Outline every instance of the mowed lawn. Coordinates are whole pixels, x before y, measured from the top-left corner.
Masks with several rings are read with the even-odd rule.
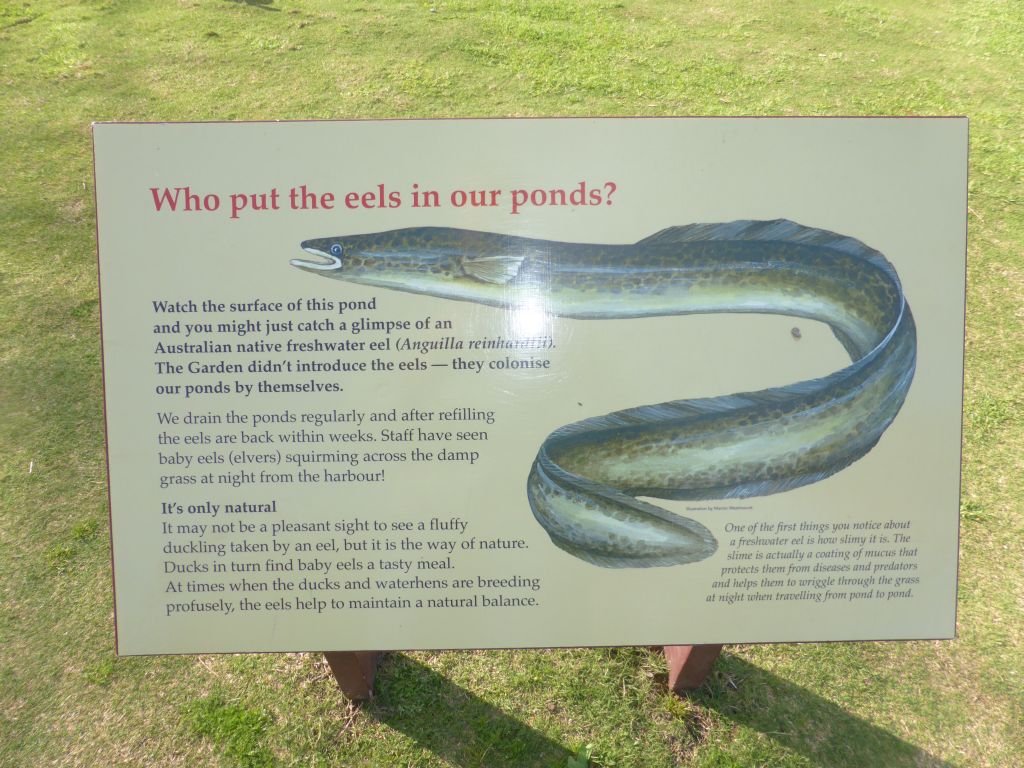
[[[583,766],[701,766],[1011,766],[1024,764],[1024,526],[1020,416],[1024,399],[1024,141],[1024,14],[1018,0],[819,2],[540,1],[344,2],[289,0],[0,0],[0,624],[0,766]],[[319,656],[299,654],[115,659],[106,498],[90,137],[91,121],[577,115],[700,115],[856,115],[957,114],[971,117],[967,362],[958,640],[935,642],[729,647],[705,688],[683,699],[666,692],[664,660],[648,649],[409,653],[388,655],[379,672],[379,698],[360,708],[346,704]]]

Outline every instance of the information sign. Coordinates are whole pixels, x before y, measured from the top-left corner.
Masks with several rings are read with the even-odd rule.
[[[955,626],[964,294],[967,124],[965,119],[543,119],[95,125],[94,129],[100,278],[118,649],[121,654],[710,643],[951,637]]]

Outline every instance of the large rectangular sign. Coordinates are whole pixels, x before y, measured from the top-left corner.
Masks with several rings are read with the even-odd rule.
[[[955,625],[964,290],[967,124],[965,119],[576,119],[196,124],[98,124],[94,128],[102,322],[118,648],[120,653],[514,647],[952,637]]]

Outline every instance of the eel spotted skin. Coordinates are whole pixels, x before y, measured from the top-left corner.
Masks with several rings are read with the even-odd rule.
[[[670,227],[632,244],[568,243],[449,228],[427,227],[306,240],[300,246],[319,260],[292,259],[293,266],[321,276],[373,286],[511,309],[528,305],[560,317],[600,320],[715,312],[780,314],[826,322],[852,359],[850,365],[824,377],[760,391],[642,405],[576,422],[557,429],[543,442],[527,478],[527,495],[535,517],[558,547],[589,563],[610,568],[666,566],[698,561],[714,553],[718,544],[706,526],[638,498],[735,499],[783,492],[824,479],[869,453],[898,413],[910,387],[916,364],[916,328],[897,273],[882,255],[854,238],[784,220],[740,221]]]

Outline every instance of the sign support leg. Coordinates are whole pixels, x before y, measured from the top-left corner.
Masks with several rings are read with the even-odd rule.
[[[330,652],[325,651],[324,656],[340,688],[347,698],[354,701],[362,701],[372,697],[375,677],[377,668],[382,652],[378,651],[364,651]]]
[[[700,687],[708,677],[723,648],[722,644],[663,646],[663,652],[669,667],[668,688],[676,693],[680,693]],[[347,651],[343,652],[324,652],[325,658],[340,688],[346,697],[354,701],[362,701],[372,697],[376,671],[382,652],[376,651]]]
[[[664,646],[663,651],[669,666],[668,688],[676,694],[700,687],[710,674],[713,664],[722,651],[723,645],[692,645]]]

